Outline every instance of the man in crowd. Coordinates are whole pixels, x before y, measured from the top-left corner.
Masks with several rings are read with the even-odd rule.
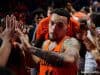
[[[69,22],[70,16],[68,12],[63,9],[56,9],[52,12],[49,24],[49,40],[46,40],[43,45],[42,48],[42,50],[35,47],[33,47],[30,45],[28,40],[27,37],[25,39],[25,34],[24,36],[18,27],[16,30],[20,35],[19,37],[20,37],[22,44],[21,46],[21,44],[15,43],[18,44],[21,48],[23,44],[24,48],[25,47],[24,49],[29,52],[29,54],[31,53],[33,57],[35,62],[40,63],[40,67],[39,71],[40,69],[39,75],[77,75],[78,69],[78,65],[79,55],[80,45],[78,41],[74,38],[73,38],[66,36],[67,28],[67,26]]]
[[[66,9],[66,5],[67,1],[65,0],[58,0],[60,1],[56,0],[50,0],[50,3],[48,5],[48,12],[49,16],[41,20],[38,25],[36,32],[36,39],[35,46],[39,47],[40,49],[42,44],[42,43],[49,38],[49,34],[48,36],[49,33],[48,31],[49,23],[50,19],[52,10],[58,8],[62,8]],[[66,35],[71,36],[75,36],[75,35],[79,28],[79,23],[71,17],[69,22],[68,29]],[[69,11],[69,13],[70,13],[70,12]]]
[[[100,29],[99,25],[100,23],[99,19],[100,17],[100,13],[96,12],[98,13],[93,13],[91,16],[91,25],[89,27],[90,32],[87,33],[87,35],[85,35],[84,40],[85,41],[83,41],[86,46],[88,50],[91,50],[89,52],[91,53],[97,65],[96,66],[97,69],[94,69],[100,72],[100,64],[99,66],[100,62]],[[88,66],[87,66],[88,68],[90,67]],[[90,59],[90,56],[89,57]],[[90,64],[89,63],[89,65],[90,65]],[[91,67],[90,68],[91,70]],[[100,73],[99,72],[99,74],[100,74]]]

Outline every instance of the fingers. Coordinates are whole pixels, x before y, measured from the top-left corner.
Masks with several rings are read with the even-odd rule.
[[[8,14],[6,17],[6,29],[9,29],[14,30],[15,28],[16,21],[16,17],[13,15],[9,16]]]
[[[23,45],[17,42],[13,42],[13,45],[17,46],[16,45],[21,49],[23,49]]]
[[[9,22],[10,18],[8,14],[6,17],[6,28],[9,28],[9,26],[10,20]]]
[[[22,24],[21,26],[20,22],[17,21],[15,16],[13,15],[9,16],[8,14],[6,17],[6,27],[4,35],[6,32],[7,35],[13,37],[15,33],[14,34],[15,30],[17,34],[18,33],[19,38],[20,37],[24,36],[24,34],[22,30]]]
[[[14,31],[15,27],[16,17],[13,15],[11,15],[11,29],[13,29]]]
[[[15,21],[15,31],[19,31],[20,29],[20,33],[23,29],[22,26],[20,23],[21,22]]]
[[[15,30],[19,35],[23,35],[23,32],[20,24],[17,20],[15,23]]]
[[[24,33],[18,28],[16,28],[16,31],[21,35]]]

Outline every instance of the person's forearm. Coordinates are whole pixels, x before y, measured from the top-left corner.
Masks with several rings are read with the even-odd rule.
[[[33,62],[34,60],[36,64],[39,64],[40,60],[40,58],[35,55],[32,55]]]
[[[88,44],[91,50],[96,48],[95,44],[89,39],[87,37],[83,42],[86,46]],[[87,44],[86,45],[86,43],[87,43]]]
[[[7,61],[9,57],[11,50],[11,43],[10,45],[9,41],[3,41],[3,42],[0,49],[0,66],[6,66]]]
[[[37,56],[43,59],[49,64],[57,66],[62,66],[64,62],[63,57],[61,57],[58,53],[49,51],[44,51],[40,49],[31,47],[32,48],[28,48],[30,49],[30,53],[32,53]]]
[[[25,59],[27,59],[31,58],[31,61],[35,63],[36,64],[38,64],[40,61],[39,57],[38,57],[34,55],[29,55],[31,54],[27,51],[24,51],[25,55]]]
[[[92,50],[91,52],[95,59],[96,60],[100,62],[100,52],[97,50]]]

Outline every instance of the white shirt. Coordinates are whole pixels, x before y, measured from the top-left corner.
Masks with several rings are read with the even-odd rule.
[[[96,71],[97,64],[92,54],[90,54],[92,53],[87,51],[85,57],[85,72],[88,73],[92,73],[90,72]]]

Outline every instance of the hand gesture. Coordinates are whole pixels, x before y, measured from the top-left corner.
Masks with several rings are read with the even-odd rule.
[[[0,38],[4,41],[7,41],[11,40],[12,37],[14,32],[15,26],[15,20],[16,20],[15,16],[11,15],[11,18],[8,14],[6,17],[6,27],[4,31],[0,34]]]
[[[28,35],[23,33],[21,29],[18,27],[14,30],[17,32],[17,35],[20,39],[21,43],[15,42],[14,43],[20,47],[22,49],[27,50],[24,48],[28,48],[32,45],[30,45]]]

